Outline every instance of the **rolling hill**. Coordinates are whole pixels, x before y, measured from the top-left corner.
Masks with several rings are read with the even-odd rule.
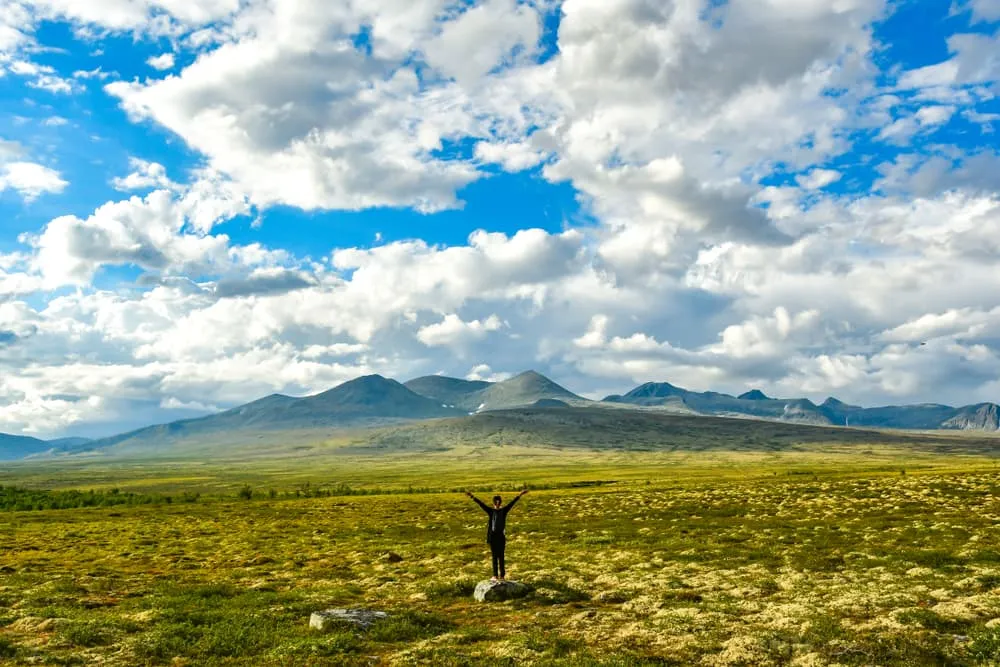
[[[474,398],[469,398],[479,392],[490,387],[493,383],[484,381],[473,381],[438,375],[432,375],[416,378],[405,382],[404,386],[415,393],[447,405],[451,405],[471,411],[475,408]]]
[[[23,436],[0,433],[0,460],[16,460],[46,452],[50,450],[59,450],[68,447],[74,447],[90,442],[85,438],[61,438],[53,440],[44,440],[28,436]]]
[[[534,371],[527,371],[506,380],[494,383],[464,380],[442,376],[427,376],[408,381],[405,386],[415,392],[446,404],[462,408],[468,412],[475,412],[504,409],[531,405],[543,400],[558,400],[569,403],[584,403],[585,399],[573,393],[544,376]]]
[[[744,420],[706,416],[695,416],[652,410],[620,410],[566,406],[521,408],[484,412],[458,419],[445,419],[388,426],[354,434],[351,446],[343,449],[344,453],[443,451],[454,449],[505,446],[612,451],[665,451],[669,452],[740,451],[770,452],[806,450],[815,447],[858,446],[861,450],[876,445],[897,446],[902,448],[943,453],[994,453],[1000,449],[1000,441],[995,437],[977,434],[893,432],[758,420]]]

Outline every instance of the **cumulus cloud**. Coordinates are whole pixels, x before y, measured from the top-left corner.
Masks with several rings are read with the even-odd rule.
[[[157,70],[168,70],[174,68],[175,58],[174,54],[170,52],[148,58],[146,62],[149,66]]]
[[[19,161],[4,162],[0,159],[0,191],[11,189],[17,191],[25,201],[31,201],[45,193],[59,193],[69,184],[61,176],[59,172],[46,166],[31,162]]]
[[[488,333],[499,330],[503,325],[499,317],[494,314],[483,320],[464,321],[455,314],[447,314],[442,321],[417,329],[416,338],[429,347],[442,346],[454,346],[463,344],[471,340],[479,340],[485,338]]]

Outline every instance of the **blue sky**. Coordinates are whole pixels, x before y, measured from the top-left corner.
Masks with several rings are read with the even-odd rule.
[[[839,397],[863,404],[930,400],[959,404],[1000,399],[1000,297],[994,268],[999,249],[1000,9],[995,0],[880,2],[640,2],[415,0],[405,11],[375,2],[365,11],[314,3],[159,2],[16,0],[0,29],[0,327],[3,331],[0,431],[44,434],[97,433],[224,408],[275,391],[302,395],[372,371],[404,379],[427,372],[496,379],[533,367],[594,398],[650,380],[737,393],[756,386],[774,396]]]

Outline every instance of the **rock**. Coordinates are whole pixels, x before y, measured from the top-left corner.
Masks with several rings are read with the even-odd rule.
[[[388,618],[388,614],[384,612],[362,609],[329,609],[321,611],[312,612],[309,627],[324,631],[334,626],[345,623],[353,624],[366,629],[376,622]]]
[[[390,563],[397,563],[403,561],[403,557],[395,552],[388,552],[385,557],[386,561]]]
[[[14,630],[20,632],[48,632],[53,631],[64,625],[67,619],[62,618],[44,618],[29,616],[18,618],[9,627]]]
[[[525,584],[514,581],[499,581],[483,580],[478,583],[474,592],[474,597],[477,601],[484,602],[501,601],[510,599],[523,597],[532,591],[531,587]]]
[[[628,596],[622,592],[618,591],[602,591],[595,596],[595,601],[603,603],[614,604],[620,604],[628,601]]]

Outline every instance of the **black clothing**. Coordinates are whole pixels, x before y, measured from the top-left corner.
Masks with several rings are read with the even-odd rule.
[[[487,527],[486,542],[492,542],[493,536],[498,535],[505,538],[505,527],[507,515],[512,507],[516,504],[520,497],[518,496],[506,505],[498,509],[487,505],[473,495],[472,498],[489,516]]]
[[[506,538],[501,534],[493,537],[490,542],[492,558],[493,577],[505,578],[505,565],[504,554],[506,542]]]

